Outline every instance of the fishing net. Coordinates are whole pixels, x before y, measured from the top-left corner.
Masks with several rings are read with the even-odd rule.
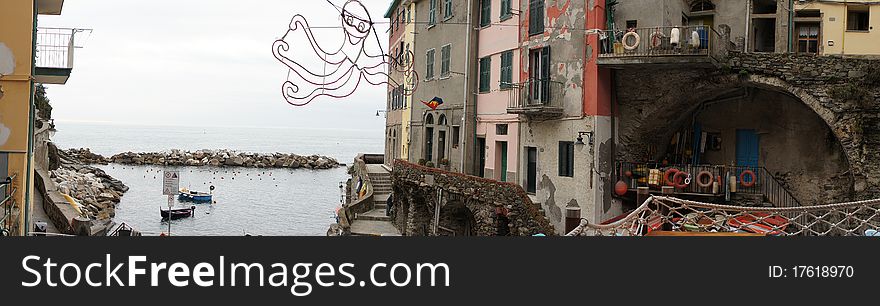
[[[643,236],[666,232],[717,233],[745,233],[780,236],[861,236],[876,232],[880,226],[880,199],[825,205],[776,208],[731,206],[697,202],[670,197],[656,196],[649,198],[639,207],[617,221],[607,224],[593,224],[585,220],[567,235],[572,236]]]

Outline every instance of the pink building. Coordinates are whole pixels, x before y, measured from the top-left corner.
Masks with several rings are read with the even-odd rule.
[[[479,15],[478,54],[477,69],[478,75],[476,119],[477,123],[477,142],[476,147],[479,158],[476,168],[481,176],[507,182],[520,182],[518,172],[520,159],[519,140],[519,119],[517,114],[508,114],[507,110],[511,92],[520,82],[519,70],[520,54],[518,43],[519,27],[519,19],[515,15],[515,8],[519,8],[521,0],[481,0],[479,4]]]

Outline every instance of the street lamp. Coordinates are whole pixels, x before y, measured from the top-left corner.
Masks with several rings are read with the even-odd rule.
[[[379,117],[380,115],[380,113],[386,114],[385,115],[387,118],[387,113],[389,113],[385,110],[377,110],[376,115],[374,116]]]
[[[593,146],[594,141],[593,136],[593,132],[578,132],[578,136],[576,140],[575,144],[580,145],[584,145],[584,137],[582,136],[586,135],[590,138],[588,138],[588,143]]]

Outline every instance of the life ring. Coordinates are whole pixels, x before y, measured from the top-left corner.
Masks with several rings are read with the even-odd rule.
[[[755,174],[752,170],[744,170],[740,175],[739,179],[743,187],[751,187],[755,186],[757,179],[757,178]],[[745,177],[747,174],[750,178],[750,181],[746,182]]]
[[[664,36],[662,32],[658,29],[658,30],[654,32],[651,36],[651,44],[652,48],[659,48],[662,44],[662,39]]]
[[[674,187],[681,189],[686,188],[689,184],[691,182],[688,182],[689,173],[683,171],[679,171],[674,175],[673,179],[673,183]],[[679,177],[682,177],[680,185],[679,183]]]
[[[635,32],[626,32],[628,33],[624,34],[621,40],[623,45],[626,50],[633,50],[637,48],[639,46],[640,42],[640,36]],[[630,46],[627,41],[629,36],[632,36],[634,39],[634,43]]]
[[[670,186],[675,186],[674,180],[674,176],[679,172],[679,170],[675,168],[671,168],[667,170],[666,170],[664,174],[664,181],[665,185]]]
[[[697,175],[696,180],[697,185],[703,188],[706,188],[711,187],[715,179],[711,172],[707,171],[703,170],[705,171],[702,171]],[[708,175],[708,180],[705,184],[704,182],[704,177]]]

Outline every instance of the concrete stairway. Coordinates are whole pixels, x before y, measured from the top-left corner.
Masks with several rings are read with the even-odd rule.
[[[399,231],[393,226],[391,217],[384,215],[387,207],[386,202],[391,193],[391,177],[389,171],[381,165],[368,165],[368,174],[373,187],[373,200],[374,209],[362,214],[358,214],[354,219],[351,226],[351,234],[362,236],[400,236]]]

